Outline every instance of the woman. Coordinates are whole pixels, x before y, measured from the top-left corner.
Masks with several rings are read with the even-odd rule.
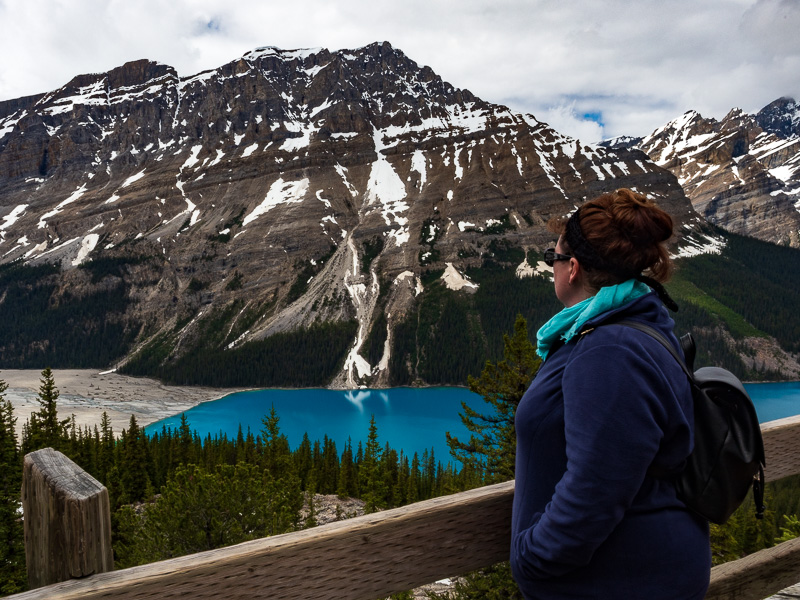
[[[686,509],[669,478],[656,478],[647,473],[652,466],[661,472],[679,472],[693,445],[692,399],[687,378],[674,358],[655,339],[633,328],[608,324],[622,319],[639,321],[654,327],[679,347],[672,330],[674,324],[663,303],[677,309],[659,282],[668,279],[672,264],[664,244],[672,235],[672,218],[642,195],[623,189],[586,203],[564,223],[557,224],[558,244],[545,253],[545,261],[552,266],[556,296],[566,307],[538,330],[538,351],[545,360],[516,410],[516,485],[513,509],[511,563],[514,576],[526,598],[690,599],[703,599],[710,574],[709,524]]]

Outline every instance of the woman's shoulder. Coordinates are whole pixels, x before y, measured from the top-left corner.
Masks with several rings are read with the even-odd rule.
[[[625,321],[647,326],[675,345],[677,342],[673,332],[674,322],[665,308],[653,293],[652,293],[635,300],[621,309],[607,312],[587,322],[579,333],[578,338],[579,345],[592,346],[596,344],[613,345],[618,344],[623,347],[627,347],[632,344],[639,347],[643,341],[651,340],[656,345],[646,344],[651,347],[662,346],[659,342],[646,333],[625,325]]]
[[[644,332],[618,323],[603,323],[588,331],[578,340],[566,366],[567,371],[593,372],[601,374],[606,378],[623,378],[631,382],[634,387],[644,385],[672,389],[680,395],[689,394],[688,381],[679,363],[671,353],[656,339]],[[673,344],[677,346],[677,341],[668,326],[642,322],[654,328]]]
[[[597,355],[596,359],[604,361],[617,360],[626,355],[633,355],[648,361],[656,360],[676,363],[674,358],[661,342],[650,334],[625,323],[643,325],[652,330],[677,350],[679,345],[673,331],[674,323],[662,305],[655,306],[645,300],[632,308],[637,310],[620,311],[604,315],[587,323],[576,337],[575,346],[570,358],[574,360],[587,355]]]

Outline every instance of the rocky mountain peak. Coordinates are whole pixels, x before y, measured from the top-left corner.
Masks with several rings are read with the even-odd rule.
[[[786,139],[800,137],[800,107],[795,100],[791,98],[784,97],[774,101],[759,111],[755,117],[758,123],[764,130]]]
[[[132,307],[121,318],[138,346],[166,342],[174,359],[193,346],[208,315],[227,320],[220,343],[229,348],[316,323],[358,323],[337,384],[386,384],[392,334],[431,279],[467,294],[477,288],[464,274],[501,255],[514,256],[521,274],[537,270],[524,257],[553,243],[546,221],[567,214],[587,198],[615,188],[630,187],[653,196],[674,216],[682,236],[697,231],[701,223],[673,176],[653,164],[642,152],[592,147],[559,134],[530,115],[518,114],[455,87],[384,41],[353,50],[258,48],[217,69],[182,78],[171,67],[142,59],[102,74],[80,76],[45,96],[6,104],[0,120],[0,264],[18,261],[31,265],[59,264],[58,286],[85,297],[101,286],[123,286]],[[125,264],[97,280],[82,266]],[[363,347],[368,339],[377,339],[369,360]]]
[[[710,221],[734,232],[778,243],[800,246],[800,114],[795,100],[781,97],[754,115],[748,114],[737,108],[732,109],[722,120],[706,119],[694,111],[690,111],[637,142],[626,142],[627,147],[640,147],[657,163],[675,174],[696,209]]]

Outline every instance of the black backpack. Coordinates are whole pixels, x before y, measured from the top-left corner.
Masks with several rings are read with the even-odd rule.
[[[647,472],[654,477],[674,479],[679,497],[690,509],[714,523],[723,525],[745,499],[749,490],[753,489],[757,519],[763,517],[764,474],[765,458],[762,436],[754,405],[739,379],[727,370],[719,367],[704,367],[692,372],[695,354],[695,344],[691,334],[684,335],[680,341],[685,357],[685,361],[669,341],[655,329],[641,323],[625,320],[614,323],[637,329],[649,335],[661,343],[679,363],[690,381],[694,403],[695,444],[683,470],[677,474],[669,474],[653,467]]]

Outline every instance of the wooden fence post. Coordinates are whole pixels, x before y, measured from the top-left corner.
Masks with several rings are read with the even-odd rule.
[[[111,541],[110,503],[107,489],[99,482],[64,455],[50,447],[27,454],[24,459],[22,494],[27,573],[29,586],[35,588],[71,579],[113,570],[113,557]]]

